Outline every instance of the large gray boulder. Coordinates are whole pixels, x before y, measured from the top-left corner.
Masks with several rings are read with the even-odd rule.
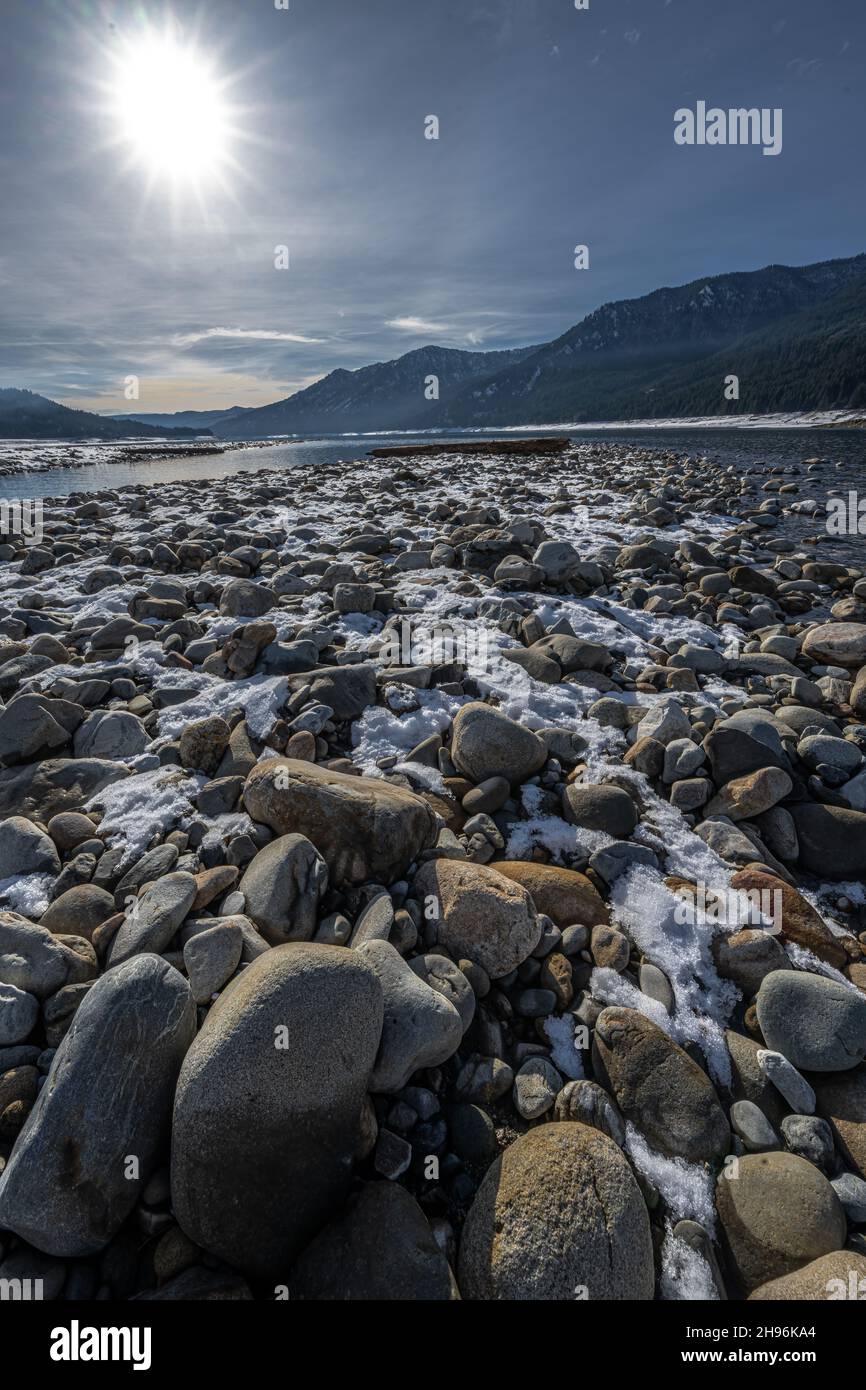
[[[454,1277],[420,1206],[407,1190],[396,1183],[380,1182],[366,1185],[344,1213],[329,1224],[304,1251],[294,1269],[290,1281],[291,1297],[303,1300],[337,1301],[449,1301],[459,1297]]]
[[[866,995],[843,982],[807,972],[783,970],[773,972],[763,979],[757,998],[757,1014],[762,1033],[769,1049],[779,1052],[797,1069],[822,1073],[852,1070],[866,1058]]]
[[[586,1298],[592,1302],[651,1300],[654,1288],[654,1264],[649,1219],[640,1189],[626,1158],[610,1137],[581,1123],[552,1123],[534,1128],[511,1144],[488,1170],[467,1217],[460,1244],[458,1280],[462,1298],[478,1300],[567,1300]]]
[[[366,662],[324,669],[316,673],[309,690],[310,698],[330,707],[338,721],[353,720],[359,718],[366,708],[376,703],[376,668]]]
[[[636,1010],[620,1007],[608,1007],[597,1017],[593,1038],[593,1064],[596,1078],[615,1098],[624,1117],[640,1129],[652,1147],[670,1156],[683,1158],[690,1162],[709,1162],[724,1155],[730,1142],[730,1129],[713,1085],[699,1065],[663,1031]]]
[[[238,887],[245,899],[245,910],[265,938],[274,945],[312,939],[316,928],[318,904],[328,885],[328,870],[324,860],[310,841],[301,835],[291,834],[274,839],[255,855],[247,867]]]
[[[866,624],[854,622],[830,622],[810,629],[802,643],[802,654],[806,659],[819,664],[840,666],[857,671],[866,664]]]
[[[42,1000],[67,985],[81,983],[94,979],[98,971],[97,957],[89,943],[76,937],[61,939],[45,928],[10,912],[1,912],[0,917],[0,982],[12,985]]]
[[[50,837],[30,820],[21,816],[12,816],[0,823],[0,880],[16,875],[26,875],[36,873],[57,875],[60,871],[60,860],[56,847]]]
[[[257,764],[246,779],[243,802],[252,817],[281,835],[296,833],[308,838],[326,861],[334,886],[343,887],[372,880],[387,884],[402,876],[419,853],[435,843],[438,822],[426,800],[403,788],[379,779],[333,772],[300,760],[276,757]]]
[[[284,1274],[295,1256],[338,1208],[345,1195],[360,1137],[362,1109],[382,1030],[382,993],[376,974],[356,951],[310,943],[291,943],[268,950],[231,982],[212,1007],[186,1059],[178,1082],[172,1138],[172,1199],[177,1220],[188,1236],[204,1249],[242,1270],[268,1278]]]
[[[414,1072],[421,1068],[437,1066],[449,1059],[459,1048],[463,1032],[460,1016],[454,1004],[415,973],[390,942],[383,940],[370,940],[357,947],[357,954],[374,970],[381,986],[384,1004],[384,1015],[381,1041],[369,1085],[370,1091],[389,1093],[401,1090]]]
[[[89,989],[56,1053],[49,1076],[19,1136],[0,1183],[0,1227],[13,1231],[41,1251],[66,1258],[86,1257],[100,1250],[110,1241],[137,1202],[167,1134],[174,1088],[181,1062],[195,1032],[195,1008],[187,982],[172,966],[154,955],[138,957],[104,976]]]
[[[87,800],[110,783],[130,775],[130,769],[121,763],[99,758],[58,758],[0,771],[0,818],[12,815],[21,815],[45,823],[59,812],[80,810]]]
[[[548,748],[535,733],[512,720],[495,708],[482,702],[472,702],[462,707],[456,714],[452,728],[451,756],[458,771],[477,784],[493,777],[504,776],[513,786],[521,783],[540,769],[548,758]]]
[[[88,757],[124,760],[142,754],[151,740],[141,720],[131,712],[115,710],[96,710],[89,715],[74,734],[73,745],[76,758]]]

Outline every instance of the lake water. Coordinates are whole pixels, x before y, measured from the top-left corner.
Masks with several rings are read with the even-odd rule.
[[[62,496],[75,492],[91,492],[131,483],[158,483],[177,479],[219,477],[240,472],[359,459],[374,447],[434,442],[435,435],[385,435],[359,437],[336,436],[309,440],[279,442],[267,447],[240,448],[198,458],[184,458],[182,453],[155,461],[109,461],[118,448],[113,444],[30,444],[7,441],[0,442],[0,453],[26,459],[29,452],[44,459],[49,449],[60,457],[67,453],[94,460],[76,468],[42,466],[38,472],[0,476],[0,498]],[[576,442],[616,442],[650,448],[673,449],[691,455],[706,456],[724,466],[786,465],[817,457],[828,459],[835,482],[866,490],[866,429],[767,428],[705,428],[701,427],[573,429],[550,427],[530,432],[568,435]],[[450,433],[442,439],[499,437],[504,431]]]
[[[92,492],[133,484],[220,477],[250,471],[322,464],[361,459],[374,447],[434,442],[435,435],[377,436],[351,437],[344,436],[298,441],[284,441],[265,447],[239,448],[196,458],[184,457],[182,452],[156,460],[110,461],[117,453],[117,444],[27,444],[7,441],[0,444],[0,454],[26,463],[31,457],[39,470],[0,476],[0,499],[60,497],[73,493]],[[704,427],[644,428],[627,426],[616,428],[574,429],[549,427],[524,433],[568,434],[575,442],[609,442],[704,456],[724,467],[732,465],[738,468],[788,466],[817,457],[827,462],[813,474],[801,474],[801,490],[791,501],[813,496],[824,506],[830,493],[861,492],[866,502],[866,428],[720,428]],[[863,519],[864,535],[849,536],[838,542],[826,537],[823,510],[819,516],[789,518],[784,525],[785,533],[798,540],[821,534],[823,555],[866,565],[866,514]],[[503,431],[452,433],[442,439],[502,437]],[[54,458],[87,459],[83,466],[69,468],[52,466]]]

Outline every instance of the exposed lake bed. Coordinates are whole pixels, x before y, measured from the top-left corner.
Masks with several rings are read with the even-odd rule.
[[[551,454],[366,458],[379,441],[285,447],[215,476],[124,479],[119,462],[108,486],[45,495],[40,542],[4,546],[0,665],[0,821],[3,990],[0,1217],[15,1265],[117,1297],[273,1297],[278,1286],[301,1298],[765,1298],[864,1266],[866,1013],[866,579],[857,563],[798,537],[821,519],[792,508],[826,498],[860,468],[859,440],[779,431],[710,460],[706,440],[580,438]],[[145,1248],[131,1287],[119,1289],[113,1254],[133,1232]],[[69,1145],[80,1155],[77,1182],[60,1181]]]

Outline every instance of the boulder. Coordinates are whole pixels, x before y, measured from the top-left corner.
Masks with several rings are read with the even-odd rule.
[[[632,797],[621,788],[609,785],[582,785],[570,782],[564,789],[562,798],[563,814],[566,821],[581,828],[600,831],[615,837],[628,837],[638,823],[638,812]]]
[[[462,707],[456,714],[452,728],[451,757],[459,772],[477,784],[494,777],[504,777],[513,785],[518,785],[538,771],[546,762],[548,754],[546,746],[538,736],[493,707],[482,702],[472,702]]]
[[[296,833],[307,837],[325,858],[334,887],[345,887],[371,880],[388,883],[401,877],[420,852],[434,844],[438,830],[435,815],[423,798],[383,780],[333,772],[300,760],[277,758],[258,763],[248,776],[244,788],[244,802],[250,815],[281,835]]]
[[[866,877],[866,813],[843,807],[812,802],[797,804],[790,808],[799,840],[801,868],[823,880],[828,879],[848,881]]]
[[[141,720],[131,713],[118,710],[94,710],[74,733],[73,746],[76,759],[88,758],[97,759],[123,760],[134,757],[144,752],[151,740]]]
[[[734,874],[729,887],[751,895],[760,894],[761,898],[750,896],[753,902],[766,901],[779,911],[782,938],[796,943],[838,969],[842,969],[847,962],[848,956],[840,942],[817,911],[799,891],[774,875],[755,868],[746,868]],[[764,893],[772,895],[765,899]]]
[[[302,835],[292,834],[275,838],[256,854],[247,867],[239,885],[245,901],[245,910],[267,941],[275,945],[291,941],[311,940],[315,932],[319,902],[328,885],[327,865],[312,843]]]
[[[87,883],[72,887],[55,899],[41,917],[40,924],[54,934],[64,934],[82,937],[90,941],[96,928],[113,916],[116,909],[113,895],[95,885]]]
[[[811,628],[804,639],[802,646],[802,655],[808,660],[820,665],[834,665],[857,671],[866,664],[866,624],[851,622],[830,622]]]
[[[340,667],[327,668],[316,673],[309,690],[310,698],[330,707],[337,721],[350,721],[359,718],[367,707],[376,704],[376,668],[364,662]]]
[[[88,799],[109,784],[130,775],[130,769],[121,763],[104,759],[83,758],[51,759],[0,772],[0,819],[10,815],[23,816],[45,823],[58,812],[79,810]]]
[[[757,993],[764,978],[773,971],[793,969],[786,953],[776,937],[759,928],[743,928],[732,933],[721,932],[713,937],[711,945],[713,958],[719,975],[724,979],[731,980],[748,1000]]]
[[[654,1288],[654,1264],[648,1214],[639,1187],[626,1158],[615,1143],[599,1131],[582,1124],[552,1122],[534,1128],[511,1144],[486,1172],[464,1226],[460,1245],[458,1280],[462,1297],[475,1300],[568,1301],[584,1297],[594,1302],[652,1300]]]
[[[192,1241],[229,1264],[267,1279],[279,1276],[341,1204],[348,1185],[361,1131],[361,1113],[382,1030],[383,1002],[377,975],[356,951],[304,942],[275,947],[256,959],[219,995],[187,1056],[177,1085],[172,1142],[172,1201],[178,1223]]]
[[[60,939],[43,927],[10,912],[0,912],[0,981],[43,999],[69,984],[80,983],[94,979],[98,972],[97,957],[88,942],[79,942],[79,938]]]
[[[784,1151],[740,1156],[734,1169],[724,1169],[717,1182],[716,1203],[722,1238],[730,1268],[740,1288],[747,1294],[769,1281],[794,1272],[818,1258],[842,1247],[848,1231],[843,1209],[829,1181],[807,1160]]]
[[[796,1069],[821,1073],[847,1071],[858,1066],[866,1056],[866,996],[851,986],[836,980],[806,972],[784,970],[769,974],[762,983],[757,998],[757,1018],[768,1049],[780,1052]]]
[[[866,1289],[866,1255],[849,1249],[830,1252],[788,1274],[772,1279],[752,1291],[748,1301],[807,1301],[862,1300]]]
[[[57,875],[60,871],[60,859],[54,843],[50,837],[30,820],[21,816],[11,816],[0,823],[0,880],[17,875],[44,874]]]
[[[461,860],[438,859],[423,865],[414,879],[414,893],[424,900],[434,899],[437,925],[437,941],[454,957],[468,959],[481,966],[492,979],[508,974],[532,954],[539,941],[542,928],[530,895],[520,884],[485,866]]]
[[[195,1033],[195,1009],[187,981],[170,965],[156,956],[143,954],[102,977],[86,994],[57,1050],[48,1077],[23,1128],[0,1182],[0,1227],[11,1230],[43,1252],[67,1258],[87,1257],[102,1249],[112,1239],[139,1199],[167,1136],[175,1084],[181,1063]]]
[[[594,1029],[592,1054],[595,1077],[614,1096],[625,1119],[640,1129],[652,1147],[669,1156],[683,1158],[690,1162],[708,1162],[725,1155],[730,1142],[730,1129],[711,1081],[691,1057],[651,1021],[633,1009],[609,1006],[600,1013]]]
[[[183,871],[178,871],[163,876],[140,896],[130,903],[123,922],[112,941],[108,957],[108,967],[114,967],[142,952],[162,952],[168,945],[190,911],[199,887],[193,874]]]
[[[308,1246],[295,1265],[290,1280],[291,1298],[306,1301],[449,1301],[459,1298],[455,1279],[424,1214],[414,1197],[397,1183],[379,1182],[366,1185],[350,1204],[345,1214],[332,1221]]]
[[[381,987],[384,1011],[381,1039],[368,1088],[375,1093],[392,1093],[403,1089],[414,1072],[422,1068],[438,1066],[449,1059],[459,1048],[463,1033],[461,1018],[456,1008],[444,994],[428,985],[408,964],[388,941],[371,939],[357,947],[357,955],[374,971]]]
[[[854,1069],[836,1074],[811,1075],[808,1079],[815,1092],[817,1113],[829,1124],[837,1147],[850,1165],[862,1178],[866,1179],[866,1064],[862,1064]]]
[[[560,928],[580,924],[590,927],[597,924],[606,924],[609,920],[609,909],[592,883],[584,874],[565,868],[528,861],[506,861],[496,861],[495,872],[519,884],[529,892],[537,912],[547,916]]]

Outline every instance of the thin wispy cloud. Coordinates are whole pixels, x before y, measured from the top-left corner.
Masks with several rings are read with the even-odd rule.
[[[264,341],[287,342],[303,344],[311,344],[324,343],[325,339],[284,331],[260,329],[247,329],[223,327],[216,327],[196,332],[175,335],[172,341],[175,346],[186,347],[211,339],[223,339],[249,341]]]
[[[404,316],[385,321],[385,326],[406,334],[437,333],[446,333],[451,331],[450,325],[412,316]]]

